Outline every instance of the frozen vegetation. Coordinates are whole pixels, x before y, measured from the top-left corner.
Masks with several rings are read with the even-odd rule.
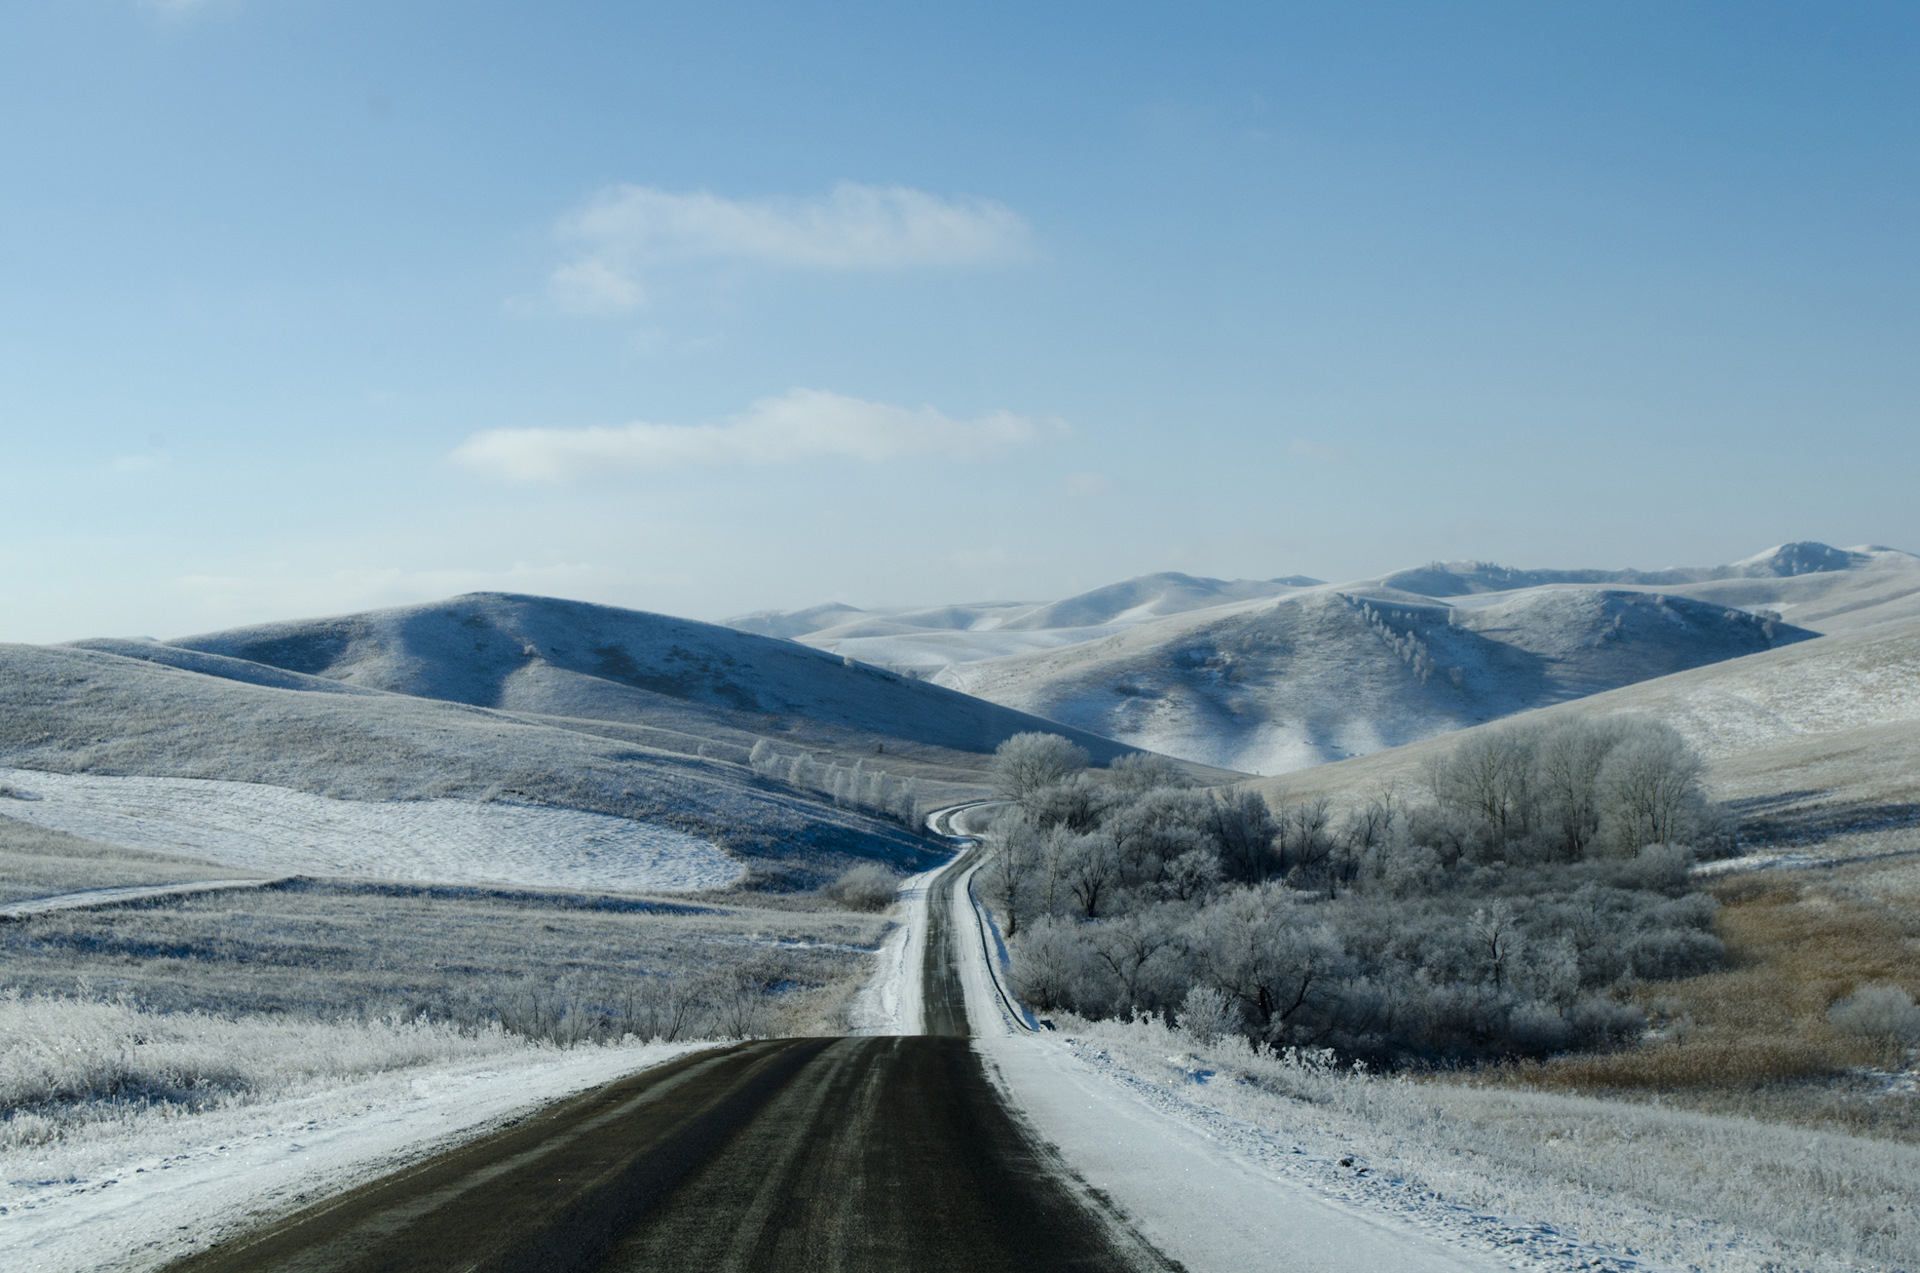
[[[1335,1047],[1342,1056],[1397,1064],[1545,1054],[1638,1037],[1646,1021],[1615,992],[1622,983],[1678,977],[1716,965],[1722,950],[1713,930],[1714,906],[1688,875],[1697,850],[1717,850],[1725,830],[1700,790],[1701,764],[1675,732],[1648,719],[1516,727],[1477,736],[1435,762],[1424,794],[1386,789],[1362,806],[1338,811],[1325,799],[1271,810],[1257,793],[1191,791],[1165,762],[1125,758],[1096,778],[1064,738],[1022,734],[1002,746],[997,774],[1014,807],[996,822],[982,885],[1011,941],[1014,984],[1032,1007],[1123,1019],[1143,1011],[1211,1036],[1236,1035],[1266,1046]]]

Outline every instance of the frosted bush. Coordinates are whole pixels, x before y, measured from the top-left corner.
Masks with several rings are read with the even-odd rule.
[[[851,867],[826,888],[829,895],[847,909],[866,911],[879,911],[892,904],[898,892],[900,877],[883,866],[871,863],[864,863]]]
[[[1829,1011],[1830,1020],[1837,1031],[1852,1036],[1894,1040],[1904,1043],[1920,1042],[1920,1009],[1906,990],[1893,985],[1874,985],[1861,988],[1832,1005]]]
[[[1176,1017],[1177,1027],[1201,1046],[1213,1046],[1225,1036],[1236,1034],[1240,1027],[1239,1014],[1224,993],[1210,986],[1196,985],[1189,990]]]

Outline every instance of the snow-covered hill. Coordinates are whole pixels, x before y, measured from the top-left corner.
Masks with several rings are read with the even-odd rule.
[[[785,637],[866,662],[917,675],[931,675],[951,665],[1095,640],[1153,620],[1236,602],[1279,596],[1322,582],[1302,576],[1260,581],[1225,581],[1170,572],[1143,576],[1051,603],[975,603],[914,609],[862,610],[836,603],[793,612],[762,612],[727,620],[728,626],[760,634]]]
[[[1517,570],[1482,562],[1435,563],[1346,587],[1392,589],[1441,599],[1548,586],[1581,585],[1648,590],[1746,609],[1770,611],[1797,626],[1825,634],[1851,630],[1920,614],[1920,556],[1879,546],[1840,549],[1811,541],[1785,544],[1726,566],[1656,570]]]
[[[279,677],[289,687],[351,687],[551,717],[669,728],[749,744],[760,735],[796,745],[844,745],[900,756],[903,749],[982,758],[1011,733],[1061,726],[833,653],[717,625],[587,603],[483,592],[422,605],[230,630],[163,643],[85,642],[80,644],[245,681]],[[1127,751],[1103,737],[1075,737],[1099,761]]]
[[[1171,574],[1147,576],[1046,605],[975,605],[877,613],[834,606],[734,621],[815,647],[921,675],[981,697],[1193,761],[1263,773],[1287,771],[1380,749],[1516,712],[1827,633],[1858,630],[1920,614],[1920,556],[1881,547],[1843,549],[1801,541],[1724,566],[1657,570],[1519,570],[1483,562],[1437,563],[1334,586],[1305,578],[1229,582]]]
[[[1570,715],[1642,714],[1669,722],[1707,758],[1713,789],[1753,828],[1754,820],[1815,836],[1839,829],[1856,838],[1886,838],[1885,852],[1912,854],[1914,826],[1920,822],[1920,618],[1893,621],[1644,681],[1525,714],[1518,721],[1549,721]],[[1418,790],[1429,761],[1457,743],[1455,738],[1434,738],[1315,769],[1267,778],[1254,784],[1276,805],[1324,794],[1342,804],[1367,800],[1389,785]]]
[[[0,767],[50,775],[9,779],[0,813],[118,843],[155,847],[266,871],[322,871],[412,879],[499,880],[574,886],[591,876],[594,887],[691,887],[732,875],[720,853],[764,882],[812,883],[854,858],[879,858],[912,867],[932,858],[925,844],[905,830],[754,776],[745,764],[636,742],[618,727],[540,718],[366,689],[343,693],[265,685],[96,650],[0,644]],[[424,841],[416,825],[431,801],[471,804],[471,817],[434,820],[448,834]],[[598,819],[527,817],[548,810],[612,816]],[[377,806],[371,810],[316,804],[300,795]],[[700,872],[679,871],[668,860],[706,862]],[[232,784],[247,784],[257,799],[241,800]],[[617,819],[627,824],[612,841],[607,830]],[[141,779],[215,780],[185,785]]]
[[[1812,634],[1743,612],[1677,598],[1603,589],[1556,588],[1474,596],[1449,605],[1406,594],[1319,589],[1254,605],[1198,612],[1067,649],[955,666],[940,677],[960,689],[1170,754],[1252,773],[1277,773],[1386,748],[1538,706],[1807,638]]]

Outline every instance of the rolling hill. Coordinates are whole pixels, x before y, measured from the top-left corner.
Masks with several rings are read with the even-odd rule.
[[[1920,824],[1920,619],[1899,620],[1667,675],[1534,711],[1482,729],[1576,715],[1645,714],[1672,724],[1707,758],[1712,789],[1741,817],[1749,837],[1797,839],[1840,833],[1911,856],[1914,846],[1912,827]],[[1341,803],[1369,798],[1387,785],[1420,788],[1427,762],[1459,741],[1440,736],[1319,768],[1255,780],[1252,784],[1275,805],[1325,795]]]
[[[338,858],[365,875],[379,859],[350,846],[360,812],[264,793],[258,802],[232,783],[357,803],[452,800],[608,815],[658,829],[650,841],[623,827],[581,834],[578,861],[555,849],[544,867],[493,858],[477,878],[508,879],[729,878],[738,871],[714,860],[692,873],[642,867],[641,858],[674,851],[691,864],[709,843],[749,866],[750,884],[806,884],[849,860],[868,856],[917,866],[930,850],[905,829],[752,771],[748,751],[764,738],[783,754],[886,773],[894,784],[912,778],[925,802],[979,794],[994,746],[1025,729],[1070,733],[1101,762],[1132,749],[954,691],[791,642],[653,614],[533,597],[478,594],[438,603],[214,633],[174,642],[95,640],[64,647],[0,646],[0,768],[75,778],[43,781],[42,805],[8,805],[16,817],[104,839],[126,809],[128,843],[149,846],[219,824],[236,862],[271,870],[272,849],[247,838],[251,807],[298,811],[304,846],[289,845],[289,867]],[[460,854],[414,836],[406,879]],[[592,867],[616,841],[637,855],[633,867]],[[141,813],[159,802],[173,810],[157,821]],[[515,832],[474,831],[509,845]]]
[[[1521,711],[1832,632],[1858,631],[1920,613],[1920,557],[1879,546],[1844,549],[1800,541],[1728,565],[1658,570],[1520,570],[1484,562],[1437,563],[1334,586],[1302,577],[1232,582],[1177,575],[1147,576],[1047,605],[985,605],[871,613],[840,606],[751,617],[760,628],[829,651],[858,657],[1126,742],[1215,766],[1272,773],[1338,760]]]
[[[378,691],[541,717],[662,731],[686,739],[745,749],[762,736],[788,746],[840,749],[949,766],[972,778],[998,743],[1015,732],[1062,726],[839,655],[716,625],[585,603],[505,594],[473,594],[441,602],[211,633],[163,643],[89,641],[77,645],[214,675],[293,688]],[[1075,732],[1075,739],[1100,762],[1130,749],[1094,735]]]

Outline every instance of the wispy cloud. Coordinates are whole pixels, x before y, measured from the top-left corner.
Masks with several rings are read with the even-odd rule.
[[[625,184],[601,192],[559,220],[555,235],[575,253],[549,277],[549,296],[564,307],[583,312],[616,313],[633,309],[644,301],[643,274],[651,267],[672,261],[731,260],[773,267],[824,270],[879,270],[999,264],[1031,254],[1031,233],[1024,219],[1001,202],[970,198],[948,199],[911,188],[840,183],[825,197],[732,200],[706,192],[678,193]]]
[[[795,389],[784,395],[757,400],[742,414],[719,423],[691,425],[638,422],[621,426],[566,429],[496,429],[473,435],[448,457],[460,466],[508,480],[554,482],[610,471],[655,471],[694,467],[779,464],[820,457],[837,457],[876,462],[909,455],[938,454],[964,459],[1034,443],[1050,432],[1064,432],[1066,425],[997,412],[968,421],[953,419],[929,407],[909,409],[816,390]]]

